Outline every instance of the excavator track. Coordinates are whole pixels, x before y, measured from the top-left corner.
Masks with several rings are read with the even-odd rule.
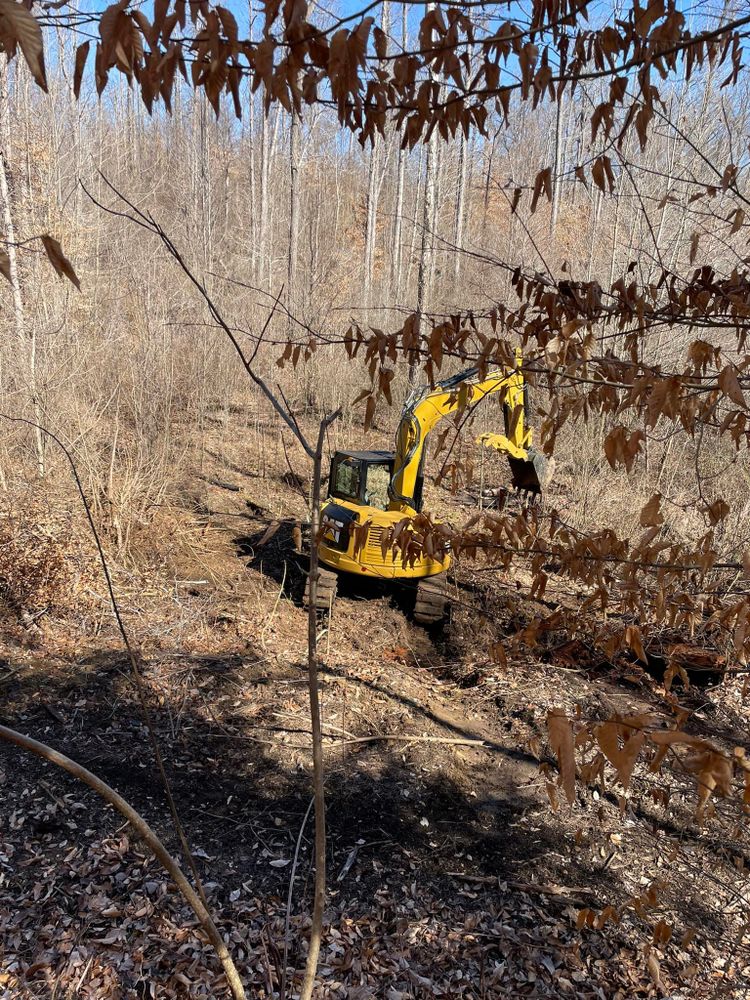
[[[447,600],[447,582],[443,573],[439,575],[421,580],[417,587],[417,594],[414,612],[414,617],[417,622],[427,625],[437,624],[444,619]]]
[[[318,610],[329,611],[333,606],[336,600],[338,581],[338,575],[334,572],[319,566],[318,571],[318,579],[315,606]],[[310,579],[308,575],[305,586],[304,597],[304,602],[305,606],[309,606],[309,597]]]

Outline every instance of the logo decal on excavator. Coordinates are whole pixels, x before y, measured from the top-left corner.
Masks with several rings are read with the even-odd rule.
[[[340,542],[341,536],[341,532],[344,527],[344,523],[336,520],[326,520],[323,533],[323,539],[337,544]]]

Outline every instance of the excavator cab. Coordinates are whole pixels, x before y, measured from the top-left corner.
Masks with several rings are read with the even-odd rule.
[[[379,451],[342,451],[336,453],[332,461],[329,482],[329,497],[382,510],[387,510],[389,500],[388,487],[392,477],[395,457],[393,452]]]
[[[389,509],[391,498],[391,484],[393,479],[395,463],[395,453],[386,451],[340,451],[335,453],[331,465],[328,493],[329,497],[385,511]],[[410,506],[416,513],[422,510],[424,476],[423,471],[423,463],[420,463],[416,479],[414,494]]]

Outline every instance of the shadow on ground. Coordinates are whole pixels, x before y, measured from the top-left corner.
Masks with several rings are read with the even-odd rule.
[[[571,873],[571,842],[556,816],[540,809],[521,779],[536,762],[519,746],[490,741],[469,723],[450,719],[380,681],[356,677],[331,664],[320,671],[323,680],[345,677],[352,688],[389,701],[394,717],[400,713],[412,732],[435,722],[447,736],[484,739],[490,745],[462,769],[450,766],[454,748],[436,747],[427,753],[397,742],[346,744],[327,750],[328,873],[330,903],[367,908],[379,892],[396,892],[413,883],[446,909],[455,905],[456,894],[465,895],[461,872],[481,881],[477,892],[490,899],[498,888],[494,879],[565,884]],[[258,649],[238,655],[209,656],[160,653],[158,662],[146,665],[153,725],[167,765],[170,783],[202,876],[219,906],[227,906],[237,886],[259,898],[285,898],[297,836],[310,802],[309,739],[305,714],[282,711],[303,703],[305,673],[302,665],[270,663]],[[0,719],[64,752],[110,783],[146,817],[176,855],[179,849],[125,657],[117,650],[104,650],[72,661],[36,662],[6,660],[0,667],[5,697]],[[54,858],[62,874],[71,844],[82,846],[122,829],[121,819],[63,772],[8,745],[0,745],[0,772],[4,773],[3,841],[18,844],[5,886],[21,899],[36,891],[33,858]],[[591,855],[575,857],[575,880],[595,899],[611,902],[629,896],[617,873]],[[684,921],[720,931],[715,907],[697,893],[686,892],[681,904]],[[302,837],[295,908],[310,905],[312,823]],[[243,709],[249,702],[258,710],[251,725]],[[548,904],[564,909],[563,899]],[[521,823],[532,812],[533,823]]]
[[[296,722],[275,711],[291,692],[304,693],[305,673],[301,664],[282,670],[251,650],[241,656],[165,656],[157,672],[147,665],[151,694],[149,708],[178,809],[195,845],[213,860],[205,865],[215,879],[229,870],[251,880],[259,891],[282,891],[287,875],[269,862],[289,857],[310,799],[309,744],[306,716],[297,714]],[[356,845],[363,859],[374,850],[387,867],[394,856],[416,860],[424,878],[441,879],[446,871],[466,870],[481,875],[510,875],[554,850],[560,838],[552,823],[529,837],[518,837],[515,826],[531,802],[512,775],[515,763],[532,759],[517,748],[491,744],[496,766],[512,769],[500,792],[481,787],[481,768],[475,768],[471,787],[463,787],[461,776],[441,766],[450,751],[414,758],[408,745],[393,741],[344,745],[327,751],[327,790],[330,867],[338,873]],[[99,775],[144,814],[175,852],[178,846],[125,656],[112,650],[49,668],[42,664],[4,664],[15,672],[6,683],[2,721],[60,750]],[[6,773],[5,797],[20,793],[41,778],[52,787],[75,788],[69,776],[9,745],[0,745],[0,767]],[[436,721],[448,735],[475,740],[479,735],[376,683],[349,677],[351,684],[387,696],[412,727]],[[28,832],[41,848],[66,828],[66,810],[50,809],[30,823]],[[120,825],[87,792],[92,828]],[[249,701],[261,707],[251,727],[241,708]],[[354,875],[367,882],[374,868],[355,865]],[[323,676],[343,677],[342,670],[324,667]]]

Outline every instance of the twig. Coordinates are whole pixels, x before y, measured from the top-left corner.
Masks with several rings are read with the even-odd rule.
[[[350,853],[337,878],[337,882],[341,883],[351,869],[359,852],[359,845],[356,845]]]
[[[499,885],[503,884],[512,890],[526,893],[543,895],[569,903],[585,906],[589,905],[587,901],[576,897],[571,893],[594,895],[594,891],[585,887],[572,888],[547,886],[504,879],[502,876],[486,876],[472,875],[460,872],[445,872],[446,876],[477,884]]]
[[[261,645],[265,648],[265,636],[268,629],[272,624],[281,598],[283,594],[286,580],[287,568],[287,563],[285,559],[283,570],[282,579],[271,614],[268,619],[261,633],[260,638]]]
[[[345,745],[384,741],[392,741],[415,742],[451,745],[461,745],[481,747],[488,747],[484,740],[478,739],[428,737],[405,734],[385,734],[340,740],[335,741],[334,747]]]
[[[493,746],[480,739],[431,737],[408,734],[384,734],[342,739],[322,733],[322,738],[329,742],[323,749],[335,749],[342,746],[387,741],[397,741],[409,743],[424,743],[463,746],[471,746],[491,750]],[[261,743],[283,747],[299,748],[296,744],[288,744],[277,741],[268,741],[226,731],[222,734],[212,733],[208,734],[213,738],[224,738]],[[256,727],[262,729],[311,735],[313,730],[299,728],[277,727]]]
[[[0,684],[4,683],[24,668],[25,664],[21,664],[9,667],[8,671],[0,678]]]
[[[311,799],[301,824],[296,844],[290,876],[285,917],[284,944],[279,1000],[286,1000],[287,971],[288,957],[289,936],[294,882],[302,840],[309,816],[315,801],[314,797]]]
[[[246,994],[236,967],[208,910],[182,872],[178,863],[169,853],[159,838],[139,813],[110,786],[94,774],[65,755],[38,741],[0,724],[0,738],[14,744],[63,769],[87,785],[121,813],[151,850],[168,873],[206,932],[221,963],[235,1000],[246,1000]]]
[[[320,516],[320,499],[322,456],[326,430],[340,414],[340,409],[321,421],[314,455],[311,506],[310,565],[308,622],[308,681],[312,736],[315,819],[315,878],[313,911],[308,954],[300,996],[300,1000],[311,1000],[316,974],[320,950],[326,890],[326,874],[325,870],[326,852],[324,767],[317,655],[317,620],[316,609],[318,574],[319,565],[317,539]]]

